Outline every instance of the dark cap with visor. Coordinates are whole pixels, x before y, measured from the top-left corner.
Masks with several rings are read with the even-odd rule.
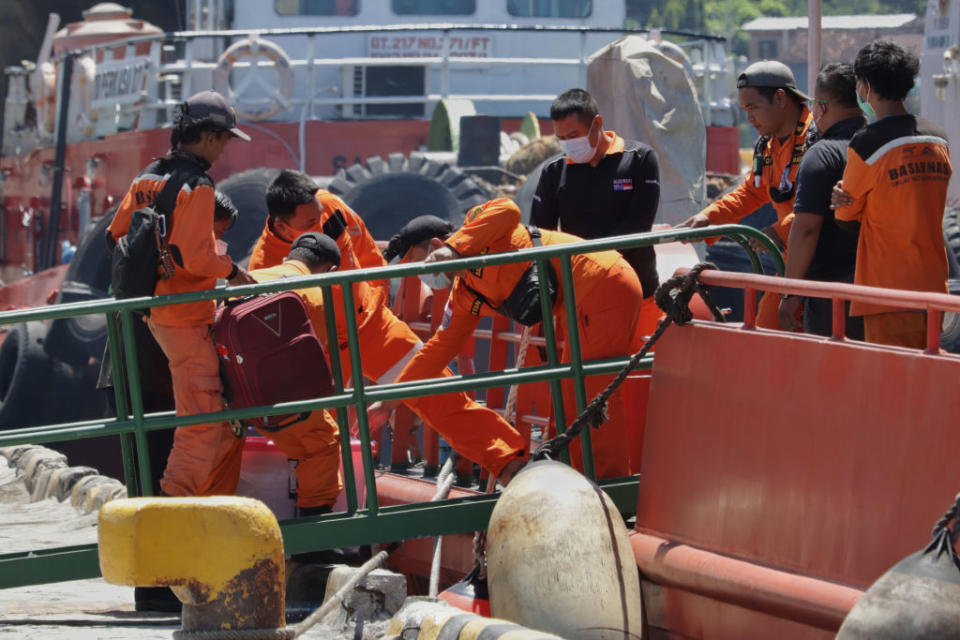
[[[207,90],[194,95],[181,105],[182,116],[189,121],[209,120],[215,125],[227,130],[236,137],[249,142],[251,137],[237,127],[237,119],[235,110],[231,107],[227,99],[217,92],[212,90]]]
[[[456,227],[451,222],[432,215],[422,215],[411,220],[396,234],[390,239],[388,247],[384,252],[384,256],[389,262],[395,258],[403,258],[410,248],[426,240],[434,238],[446,239]]]
[[[752,64],[737,78],[737,89],[750,87],[759,88],[780,88],[793,93],[803,102],[811,99],[798,89],[792,71],[784,64],[778,61],[764,60]]]
[[[297,237],[292,244],[290,251],[302,248],[306,249],[313,253],[318,262],[330,262],[338,266],[342,257],[336,241],[329,236],[321,232],[305,232]]]

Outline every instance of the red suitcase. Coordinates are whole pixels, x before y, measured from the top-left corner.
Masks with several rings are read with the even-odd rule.
[[[295,292],[283,292],[275,294],[246,298],[229,302],[218,310],[214,325],[214,339],[220,360],[225,393],[230,408],[237,409],[318,398],[333,393],[334,384],[324,350],[312,326],[308,311],[302,299]],[[269,431],[276,431],[306,418],[307,414],[289,414],[251,418],[241,421],[245,425]]]

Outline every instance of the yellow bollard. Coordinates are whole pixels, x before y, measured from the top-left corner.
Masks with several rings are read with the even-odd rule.
[[[131,586],[170,586],[183,603],[182,632],[222,630],[282,629],[284,625],[284,560],[281,533],[273,513],[262,502],[248,498],[215,496],[209,497],[118,499],[105,504],[99,512],[99,560],[104,579],[110,583]]]

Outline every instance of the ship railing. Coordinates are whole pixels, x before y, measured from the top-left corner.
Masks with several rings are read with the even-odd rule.
[[[617,373],[632,355],[586,362],[582,360],[577,331],[569,335],[570,364],[560,364],[546,270],[549,260],[559,258],[564,297],[564,310],[569,326],[578,326],[571,260],[572,255],[727,235],[744,247],[759,273],[760,261],[748,241],[756,240],[772,255],[778,272],[783,273],[783,260],[769,237],[754,228],[736,225],[661,231],[471,257],[433,264],[417,263],[282,279],[250,285],[174,295],[119,300],[86,301],[0,313],[0,325],[99,314],[106,314],[117,417],[0,431],[0,447],[119,435],[128,496],[151,495],[153,486],[147,431],[325,409],[337,410],[347,511],[282,522],[285,550],[292,553],[484,530],[498,494],[486,494],[442,501],[383,506],[379,504],[366,408],[374,402],[547,381],[550,386],[558,433],[575,417],[564,414],[561,380],[573,378],[578,412],[587,406],[584,377]],[[319,286],[326,301],[335,299],[332,286],[533,261],[540,274],[543,329],[548,361],[546,365],[373,386],[364,383],[355,315],[345,314],[352,378],[344,381],[338,349],[330,349],[328,353],[336,389],[331,396],[260,407],[186,416],[170,412],[144,413],[133,323],[142,321],[137,312],[147,308],[270,293]],[[0,588],[99,576],[96,545],[89,544],[0,555]],[[636,509],[638,475],[598,481],[624,514]],[[367,503],[358,504],[347,408],[355,406]],[[594,478],[594,462],[588,429],[580,435],[586,476]],[[325,305],[326,335],[337,336],[333,305]],[[352,286],[340,286],[344,308],[355,308]],[[642,360],[639,369],[651,369],[653,356]]]
[[[620,27],[561,26],[526,26],[503,24],[424,23],[416,24],[245,30],[180,31],[161,35],[142,36],[100,44],[51,58],[62,78],[66,56],[90,57],[107,70],[102,82],[121,83],[121,71],[128,68],[131,78],[145,72],[142,89],[130,87],[93,96],[86,108],[98,115],[78,113],[78,121],[96,120],[95,132],[72,123],[68,132],[71,141],[90,139],[132,128],[152,129],[172,120],[174,106],[197,91],[212,88],[211,75],[230,42],[242,39],[307,39],[302,54],[285,62],[293,72],[304,71],[294,82],[299,83],[290,96],[273,96],[263,93],[254,98],[240,94],[230,96],[233,101],[269,104],[279,98],[283,109],[271,121],[299,121],[302,130],[306,122],[317,118],[316,107],[338,107],[343,118],[353,118],[352,109],[359,108],[363,118],[368,105],[434,104],[447,98],[487,102],[548,104],[556,97],[554,93],[517,92],[465,93],[451,90],[451,70],[475,67],[552,68],[576,67],[579,86],[586,86],[586,70],[590,47],[588,34],[648,34],[651,30]],[[416,95],[369,96],[364,89],[357,96],[350,87],[321,82],[316,75],[324,68],[409,66],[423,66],[439,72],[439,90]],[[711,125],[714,112],[730,107],[714,86],[730,72],[723,37],[675,30],[657,30],[658,34],[677,38],[691,61],[690,68],[706,123]],[[442,44],[438,53],[424,56],[370,56],[329,57],[319,53],[318,38],[332,38],[375,33],[435,33]],[[451,35],[460,32],[492,33],[520,38],[542,35],[566,35],[571,38],[570,55],[561,57],[508,56],[468,57],[450,49]],[[276,62],[261,57],[252,62],[242,59],[232,62],[231,69],[272,68]],[[6,123],[5,132],[23,134],[21,122]],[[10,67],[8,76],[28,73],[21,68]],[[55,139],[56,131],[48,131],[43,135]],[[101,86],[99,71],[93,86]],[[173,54],[179,57],[174,62],[165,60]],[[58,105],[61,88],[58,81]]]
[[[743,329],[752,329],[756,327],[756,304],[758,291],[770,294],[790,294],[831,300],[832,319],[831,340],[844,340],[846,325],[846,302],[858,302],[881,305],[902,310],[918,310],[926,312],[926,346],[923,353],[940,354],[940,337],[944,312],[960,313],[960,296],[943,293],[908,291],[849,284],[783,278],[752,274],[709,270],[703,272],[700,279],[707,285],[740,288],[744,289],[744,308]]]

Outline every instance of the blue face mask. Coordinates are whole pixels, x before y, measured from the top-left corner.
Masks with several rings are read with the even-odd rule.
[[[856,91],[857,102],[859,107],[868,119],[876,119],[876,115],[874,110],[872,106],[868,103],[869,95],[869,87],[868,89],[866,99],[861,99],[859,91]]]

